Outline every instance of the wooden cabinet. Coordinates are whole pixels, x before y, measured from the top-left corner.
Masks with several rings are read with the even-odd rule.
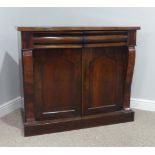
[[[126,122],[134,120],[134,113],[130,108],[130,93],[135,57],[136,32],[140,27],[19,27],[18,29],[21,33],[21,52],[20,50],[22,61],[21,65],[22,67],[21,75],[23,81],[24,99],[24,106],[23,110],[24,122],[24,132],[26,136],[63,131],[89,127],[109,124]]]

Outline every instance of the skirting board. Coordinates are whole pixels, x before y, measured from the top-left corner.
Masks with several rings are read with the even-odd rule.
[[[149,111],[154,111],[155,113],[155,100],[149,100],[137,98],[131,98],[130,103],[130,107],[134,109],[144,110]]]
[[[155,111],[155,101],[153,100],[149,100],[137,98],[131,98],[130,105],[131,105],[130,107],[134,109],[137,109],[149,111]],[[21,97],[16,97],[18,98],[13,99],[8,102],[4,103],[5,104],[0,105],[0,117],[2,117],[21,107],[23,100]]]
[[[11,100],[10,101],[5,103],[1,105],[0,106],[0,117],[2,117],[8,114],[21,107],[22,104],[21,104],[23,101],[21,97],[16,97],[18,98],[15,98]]]

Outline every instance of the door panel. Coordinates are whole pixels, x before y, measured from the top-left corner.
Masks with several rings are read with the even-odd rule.
[[[54,119],[70,117],[76,116],[80,116],[81,114],[81,49],[41,49],[37,50],[34,50],[34,70],[35,95],[35,103],[36,119],[40,120],[45,119]]]
[[[82,93],[83,95],[82,99],[83,109],[83,114],[94,114],[119,110],[122,108],[123,98],[123,91],[125,76],[127,61],[127,48],[125,47],[104,47],[100,48],[84,48],[83,50],[82,61],[82,67],[83,79],[82,77],[83,89]]]

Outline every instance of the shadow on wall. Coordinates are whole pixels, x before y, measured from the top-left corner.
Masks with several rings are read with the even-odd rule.
[[[16,74],[19,74],[19,67],[17,63],[8,53],[9,52],[5,52],[5,53],[2,65],[0,72],[0,105],[1,105],[17,97],[18,97],[19,85],[19,80],[20,79],[16,78],[20,76]]]

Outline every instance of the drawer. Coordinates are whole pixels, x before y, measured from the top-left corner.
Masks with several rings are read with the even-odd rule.
[[[127,45],[128,37],[128,32],[126,31],[85,31],[84,34],[84,46],[87,47],[96,47],[113,46],[120,46]]]
[[[81,48],[83,43],[83,32],[75,32],[77,31],[69,32],[65,32],[61,31],[57,32],[56,31],[54,32],[34,32],[33,35],[33,42],[34,48]]]
[[[91,31],[84,31],[86,30],[80,31],[76,31],[72,30],[74,31],[38,31],[26,33],[24,31],[22,35],[23,36],[23,40],[29,40],[29,44],[26,44],[22,47],[27,47],[27,46],[31,47],[35,49],[44,48],[81,48],[86,47],[84,48],[95,47],[99,47],[118,46],[127,46],[129,41],[128,40],[129,34],[128,36],[128,31],[97,31],[99,30],[94,31],[90,30]]]

